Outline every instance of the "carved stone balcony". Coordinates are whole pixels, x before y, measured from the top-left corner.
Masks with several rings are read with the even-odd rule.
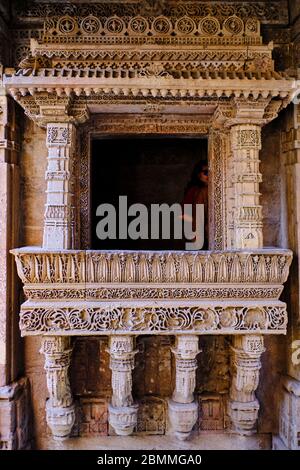
[[[285,334],[287,322],[286,304],[278,300],[287,279],[293,254],[289,250],[269,249],[250,251],[202,252],[172,252],[64,251],[47,251],[43,249],[26,247],[12,251],[16,258],[18,273],[24,284],[24,290],[27,300],[21,307],[20,324],[22,335],[62,335],[187,334]]]

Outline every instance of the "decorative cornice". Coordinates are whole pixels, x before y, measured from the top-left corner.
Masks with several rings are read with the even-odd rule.
[[[279,77],[259,80],[246,77],[240,78],[218,77],[191,79],[164,77],[114,78],[99,77],[95,76],[77,77],[68,76],[59,78],[54,76],[4,76],[4,83],[7,90],[22,106],[28,115],[43,125],[47,122],[59,120],[82,123],[88,118],[88,110],[89,104],[107,104],[107,100],[111,100],[117,103],[125,102],[133,104],[151,98],[154,103],[164,102],[180,103],[189,101],[194,103],[209,100],[216,105],[221,101],[232,99],[240,99],[247,100],[252,117],[254,102],[258,100],[265,101],[268,107],[270,99],[275,98],[282,102],[281,107],[287,105],[293,98],[299,82]]]
[[[145,99],[182,104],[189,100],[195,103],[208,99],[217,104],[221,101],[232,99],[246,99],[253,107],[255,101],[269,100],[274,99],[282,100],[284,105],[292,100],[297,88],[297,82],[286,75],[275,71],[272,56],[273,44],[263,45],[260,33],[260,24],[255,16],[245,15],[245,10],[241,9],[241,18],[228,7],[225,14],[220,16],[214,8],[209,7],[208,12],[201,16],[197,8],[187,14],[174,16],[170,13],[157,16],[143,16],[132,11],[127,15],[92,14],[83,9],[81,15],[64,14],[47,17],[42,38],[32,39],[31,54],[21,61],[19,70],[6,69],[3,83],[7,90],[25,109],[27,114],[42,125],[46,124],[49,115],[57,121],[84,122],[88,117],[89,102],[93,101],[100,106],[107,100],[133,104]],[[268,111],[265,122],[277,114],[273,105]]]

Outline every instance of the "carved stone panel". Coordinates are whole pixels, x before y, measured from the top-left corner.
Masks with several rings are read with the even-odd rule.
[[[168,336],[164,337],[160,336],[141,336],[137,338],[137,346],[138,352],[136,356],[136,365],[133,376],[133,388],[135,392],[135,397],[140,398],[149,395],[153,395],[163,397],[167,397],[172,394],[174,377],[172,377],[172,366],[171,343],[171,338]]]
[[[76,408],[76,418],[74,427],[72,433],[72,437],[91,437],[104,436],[108,435],[108,401],[104,399],[98,398],[85,398],[80,398]]]
[[[204,431],[223,431],[225,427],[225,418],[224,413],[225,403],[225,396],[218,394],[204,394],[199,396],[199,432]]]
[[[139,407],[137,419],[136,434],[156,435],[165,434],[166,428],[166,405],[165,400],[157,397],[149,397],[147,396],[139,401]]]
[[[111,393],[111,373],[108,366],[109,364],[109,356],[106,350],[107,346],[107,340],[104,338],[77,338],[75,342],[72,360],[71,371],[71,377],[72,389],[75,396],[109,396]]]

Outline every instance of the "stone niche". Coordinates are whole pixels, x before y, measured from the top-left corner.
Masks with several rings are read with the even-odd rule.
[[[108,339],[104,337],[82,337],[75,340],[71,369],[71,382],[76,404],[76,419],[72,434],[77,437],[98,436],[115,434],[108,424],[108,405],[111,394],[111,373],[108,365],[109,359],[107,351]],[[165,434],[168,430],[167,407],[167,398],[171,396],[174,385],[174,361],[170,349],[174,341],[174,336],[140,336],[137,341],[136,367],[133,373],[133,394],[139,405],[138,423],[134,433],[147,434]],[[198,357],[198,368],[196,384],[196,392],[199,402],[199,421],[194,428],[201,433],[226,430],[229,424],[226,407],[231,378],[230,373],[228,336],[202,336],[200,342],[201,353]],[[21,160],[22,180],[23,221],[22,244],[28,246],[41,245],[43,219],[45,183],[44,179],[45,165],[40,164],[41,159],[46,162],[46,149],[44,145],[45,131],[26,118],[26,124],[23,143],[23,156]],[[262,169],[267,173],[272,170],[273,178],[266,178],[262,186],[262,203],[264,210],[264,235],[268,245],[280,246],[281,220],[280,191],[281,177],[279,161],[280,148],[278,144],[280,123],[280,119],[264,128],[263,134]],[[262,375],[258,391],[261,407],[259,430],[263,432],[272,432],[277,426],[276,416],[267,406],[274,394],[280,373],[284,370],[284,339],[278,336],[266,338],[267,353],[263,356]],[[39,439],[51,435],[45,421],[45,412],[43,404],[47,396],[42,357],[38,352],[40,345],[37,337],[25,337],[26,361],[26,373],[32,384],[33,398],[38,392],[41,399],[32,401],[35,427],[34,432],[38,446]],[[165,149],[167,159],[171,157]],[[273,203],[269,201],[278,201],[280,205]],[[278,396],[275,403],[279,403]]]
[[[229,428],[246,435],[255,431],[272,433],[276,428],[276,418],[268,407],[284,366],[281,336],[287,329],[287,308],[280,298],[291,264],[291,252],[282,248],[282,200],[279,196],[280,175],[278,126],[274,122],[261,133],[261,128],[274,119],[290,100],[296,84],[273,68],[272,45],[263,44],[260,21],[274,23],[287,21],[287,10],[274,8],[278,2],[259,8],[251,2],[251,15],[219,5],[213,17],[203,1],[190,18],[185,4],[171,8],[168,2],[149,2],[115,5],[106,2],[87,11],[79,3],[72,18],[65,7],[59,18],[56,5],[51,4],[48,17],[31,42],[31,56],[25,57],[17,70],[7,69],[4,80],[6,89],[20,104],[33,122],[26,122],[21,160],[23,211],[21,249],[13,251],[26,298],[20,313],[20,330],[25,339],[25,371],[31,382],[36,443],[49,434],[45,417],[54,437],[83,437],[133,433],[162,435],[171,432],[184,439],[194,427],[196,433],[226,432]],[[191,141],[209,140],[211,252],[155,252],[103,250],[91,242],[91,215],[94,210],[97,178],[109,147],[105,139],[126,139],[139,137],[138,146],[146,145],[146,136],[160,139],[159,173],[166,179],[171,170],[166,163],[182,158],[185,163],[180,182],[181,187],[196,154]],[[183,138],[191,138],[179,143],[175,152],[165,147],[168,138]],[[98,168],[93,161],[93,140],[100,142]],[[114,178],[103,165],[102,178],[114,185]],[[40,342],[45,356],[47,391],[42,359],[39,354]],[[146,182],[136,172],[144,198]],[[36,4],[27,15],[40,16]],[[255,393],[256,387],[261,409],[257,428],[256,423],[259,406]],[[265,181],[261,186],[260,157]],[[185,147],[181,158],[176,153],[180,146]],[[166,192],[160,196],[164,200],[172,196]],[[150,58],[144,59],[145,47]],[[167,54],[161,55],[161,44]]]

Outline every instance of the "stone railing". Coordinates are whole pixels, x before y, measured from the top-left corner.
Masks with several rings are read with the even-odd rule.
[[[135,353],[135,336],[143,334],[164,334],[175,335],[175,346],[172,350],[175,359],[176,381],[173,396],[167,401],[170,430],[180,439],[187,439],[198,418],[198,403],[194,396],[200,334],[233,334],[231,350],[233,373],[228,409],[233,429],[242,434],[254,433],[260,404],[255,396],[261,365],[260,356],[265,351],[262,334],[285,334],[287,319],[286,305],[278,300],[288,275],[293,253],[287,250],[269,250],[214,252],[152,252],[52,251],[35,248],[13,249],[19,275],[23,282],[27,299],[21,307],[20,326],[23,335],[42,335],[42,350],[44,354],[49,396],[46,406],[47,421],[55,438],[65,438],[69,436],[75,420],[75,407],[68,376],[72,347],[71,335],[109,335],[110,368],[112,372],[112,396],[109,408],[109,422],[118,435],[129,435],[136,429],[138,408],[132,393],[132,375]]]
[[[25,248],[12,251],[16,258],[18,273],[24,284],[24,291],[28,300],[21,306],[20,327],[23,335],[46,334],[83,335],[88,334],[177,334],[181,332],[204,334],[235,334],[259,332],[265,334],[285,333],[287,320],[286,305],[278,300],[288,276],[292,255],[288,250],[272,250],[216,252],[143,252],[61,251],[50,252],[37,248]]]

